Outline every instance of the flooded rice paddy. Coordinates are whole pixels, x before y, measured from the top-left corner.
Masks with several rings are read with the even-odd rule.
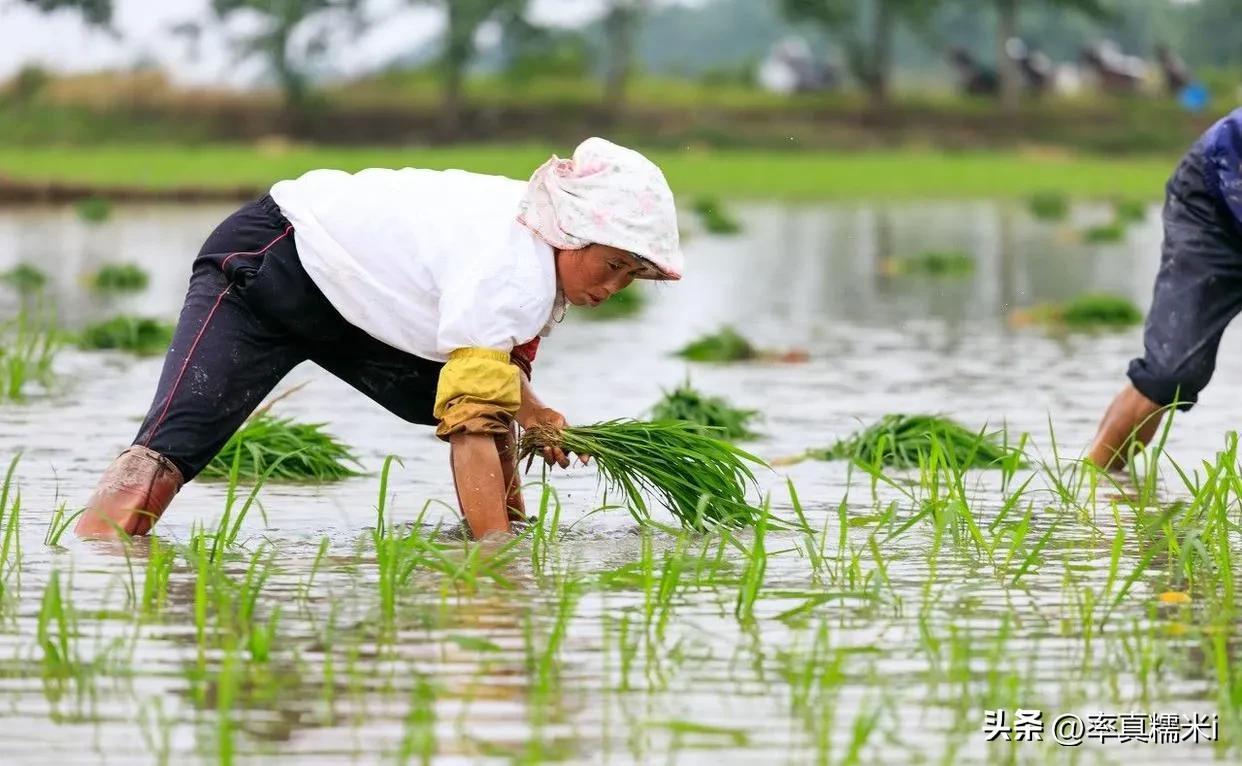
[[[458,531],[445,447],[425,428],[408,426],[311,364],[296,369],[278,391],[306,382],[276,413],[320,423],[355,447],[369,474],[328,486],[266,485],[229,545],[213,535],[227,508],[234,520],[250,488],[196,481],[184,489],[151,538],[125,545],[45,538],[55,508],[83,503],[99,472],[130,440],[153,392],[161,360],[66,349],[56,359],[57,384],[23,404],[0,404],[0,459],[19,457],[7,502],[13,534],[0,537],[0,758],[11,764],[350,763],[832,764],[845,763],[1146,763],[1236,761],[1242,713],[1233,576],[1242,481],[1225,435],[1239,420],[1242,361],[1237,334],[1226,334],[1215,380],[1194,412],[1179,416],[1157,465],[1115,485],[1074,467],[1140,342],[1141,331],[1063,336],[1011,324],[1015,308],[1101,290],[1128,295],[1145,308],[1159,256],[1157,210],[1114,245],[1078,243],[1074,228],[1107,220],[1107,207],[1076,209],[1072,223],[1038,223],[1017,203],[965,202],[738,208],[744,234],[713,238],[686,221],[689,276],[680,284],[648,289],[648,306],[635,318],[597,323],[568,318],[540,350],[535,388],[574,423],[640,415],[687,375],[699,389],[764,412],[763,437],[744,446],[767,459],[824,446],[889,412],[943,412],[977,429],[986,423],[1029,434],[1029,470],[958,472],[943,466],[873,477],[844,463],[808,462],[759,474],[775,516],[807,527],[700,536],[639,527],[624,510],[591,513],[604,502],[591,467],[555,473],[547,490],[532,470],[526,501],[543,519],[509,547],[466,546]],[[69,209],[0,210],[0,272],[23,261],[46,270],[61,322],[72,327],[122,312],[176,318],[196,248],[228,207],[119,207],[105,224],[85,224]],[[690,365],[668,353],[725,323],[767,348],[808,350],[807,364]],[[965,250],[977,261],[973,274],[945,278],[885,276],[885,259],[930,249]],[[108,262],[140,262],[152,285],[137,295],[107,298],[86,291],[83,277]],[[388,455],[398,455],[382,496],[380,472]],[[0,290],[0,310],[11,316],[17,298]]]

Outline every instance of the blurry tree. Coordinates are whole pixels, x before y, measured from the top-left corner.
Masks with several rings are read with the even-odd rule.
[[[261,20],[259,31],[243,36],[238,42],[243,57],[257,56],[265,59],[275,76],[288,105],[296,110],[305,107],[309,93],[309,80],[306,68],[308,60],[323,54],[327,50],[330,32],[340,28],[323,24],[303,47],[294,47],[294,36],[308,22],[330,13],[339,14],[356,26],[360,25],[359,10],[364,0],[211,0],[213,11],[221,19],[248,13]]]
[[[604,18],[604,27],[607,50],[607,67],[605,71],[604,104],[607,111],[615,118],[623,112],[626,104],[628,86],[633,70],[635,39],[643,14],[649,9],[650,0],[610,0]]]
[[[781,0],[784,11],[791,20],[817,23],[844,47],[850,72],[862,84],[874,105],[881,106],[888,101],[894,63],[894,40],[898,26],[902,24],[917,28],[923,27],[943,0]]]
[[[1237,0],[1199,0],[1195,3],[1184,3],[1179,6],[1179,13],[1182,17],[1183,38],[1181,42],[1184,54],[1192,63],[1202,66],[1208,65],[1221,68],[1242,66],[1242,17]]]
[[[64,9],[75,9],[81,12],[84,18],[90,23],[102,26],[110,23],[113,9],[113,0],[21,0],[27,4],[31,5],[45,12],[49,12]]]
[[[442,81],[442,113],[445,130],[450,133],[456,130],[461,121],[463,104],[463,90],[466,71],[476,51],[475,40],[480,28],[489,21],[506,22],[522,15],[528,0],[412,0],[415,4],[440,6],[446,14],[446,26],[440,62]]]

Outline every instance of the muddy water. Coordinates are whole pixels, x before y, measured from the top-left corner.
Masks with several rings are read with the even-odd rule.
[[[278,642],[266,664],[242,652],[247,674],[230,695],[221,676],[228,657],[201,645],[195,627],[195,576],[183,555],[169,579],[167,604],[156,618],[137,621],[126,586],[140,589],[150,555],[146,542],[127,552],[115,545],[64,541],[64,548],[41,544],[49,511],[62,501],[80,504],[97,473],[130,439],[155,387],[160,360],[66,350],[57,360],[59,384],[23,405],[0,408],[0,458],[21,452],[21,581],[0,625],[0,752],[4,763],[869,763],[1213,760],[1211,744],[988,743],[983,735],[984,709],[1042,708],[1046,725],[1061,713],[1211,713],[1217,711],[1215,679],[1185,618],[1152,609],[1160,573],[1139,577],[1121,615],[1091,641],[1074,611],[1074,587],[1104,584],[1113,529],[1110,511],[1066,525],[1017,586],[981,568],[978,556],[951,546],[934,553],[930,526],[917,526],[869,551],[867,516],[895,501],[900,514],[911,514],[913,503],[893,487],[875,489],[841,464],[806,463],[760,475],[779,516],[792,513],[785,480],[792,480],[831,561],[817,571],[800,535],[773,532],[765,543],[769,556],[752,619],[734,613],[746,558],[716,539],[641,533],[623,512],[588,515],[601,502],[590,468],[553,478],[568,526],[547,561],[532,562],[530,543],[520,543],[501,584],[487,578],[471,589],[420,571],[401,593],[394,640],[378,640],[374,528],[379,479],[374,473],[332,487],[267,486],[241,538],[276,557],[256,607],[262,621],[279,605]],[[1155,209],[1120,244],[1081,245],[1074,229],[1103,221],[1106,208],[1082,207],[1064,224],[1036,223],[1017,205],[989,202],[743,207],[744,235],[713,238],[686,221],[689,276],[681,284],[652,288],[638,318],[597,324],[571,315],[542,347],[535,386],[551,404],[579,423],[640,414],[687,374],[702,389],[765,412],[764,436],[746,447],[769,459],[821,446],[888,412],[939,411],[971,424],[1033,432],[1033,456],[1052,459],[1049,417],[1061,452],[1075,457],[1088,441],[1100,412],[1141,346],[1141,331],[1059,337],[1011,326],[1014,309],[1091,290],[1126,294],[1145,307],[1158,260],[1159,224]],[[0,272],[18,261],[40,266],[65,325],[77,326],[121,311],[176,318],[192,257],[226,206],[119,208],[106,224],[82,224],[70,210],[0,210]],[[411,521],[428,502],[452,500],[445,449],[427,429],[408,426],[311,364],[296,369],[281,387],[308,385],[278,405],[278,413],[327,424],[356,449],[368,472],[396,453],[389,517]],[[1242,354],[1235,333],[1225,337],[1215,383],[1179,422],[1168,445],[1186,466],[1212,456],[1241,411]],[[764,347],[807,349],[812,361],[801,365],[688,366],[667,352],[727,322]],[[81,672],[67,681],[48,673],[37,622],[54,571],[72,602],[77,625],[44,633],[70,635]],[[213,525],[225,507],[226,487],[194,482],[157,529],[167,545],[185,544],[197,524]],[[885,276],[884,260],[931,249],[969,251],[975,272],[960,279]],[[103,263],[135,261],[151,272],[151,288],[133,297],[94,296],[83,279]],[[972,475],[974,504],[982,517],[994,516],[1003,502],[996,475]],[[653,585],[667,562],[695,559],[652,618]],[[452,513],[431,504],[424,523],[453,526]],[[243,580],[248,553],[227,566]],[[651,561],[654,575],[634,575],[634,562]],[[847,572],[855,552],[865,586]],[[841,537],[838,507],[854,519]],[[0,311],[12,311],[12,294],[0,292]],[[318,545],[326,535],[329,554],[316,566]]]

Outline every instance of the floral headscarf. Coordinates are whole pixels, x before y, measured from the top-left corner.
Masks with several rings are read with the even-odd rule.
[[[679,234],[673,194],[659,168],[638,152],[619,146],[601,138],[590,138],[579,145],[571,159],[551,158],[534,173],[520,208],[518,220],[555,248],[580,249],[591,244],[602,244],[629,251],[656,268],[662,280],[681,279],[684,259],[679,244]]]

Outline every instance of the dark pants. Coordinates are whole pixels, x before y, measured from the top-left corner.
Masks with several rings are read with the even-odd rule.
[[[1127,374],[1137,390],[1154,402],[1165,407],[1177,401],[1180,409],[1190,409],[1211,378],[1221,337],[1228,324],[1242,309],[1242,230],[1219,194],[1208,184],[1205,174],[1209,169],[1202,145],[1197,144],[1183,159],[1167,184],[1163,217],[1164,235],[1161,264],[1155,283],[1153,301],[1145,324],[1144,357],[1132,361]]]
[[[413,423],[435,425],[432,411],[441,363],[423,359],[384,344],[347,322],[332,306],[304,271],[294,246],[293,229],[269,196],[244,206],[218,226],[207,239],[195,261],[186,298],[152,405],[134,441],[171,459],[187,481],[197,475],[279,381],[298,364],[310,359],[403,419]]]

